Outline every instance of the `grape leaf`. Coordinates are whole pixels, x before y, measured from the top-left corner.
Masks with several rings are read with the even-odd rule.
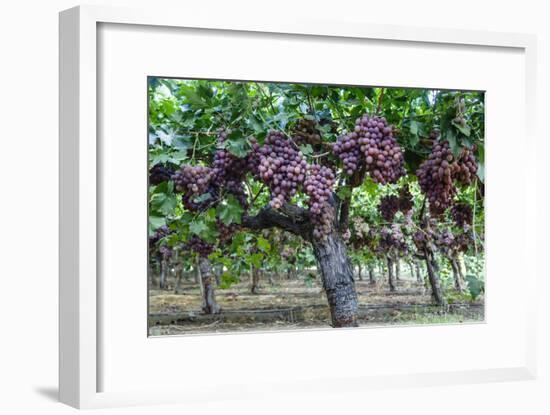
[[[311,154],[313,153],[313,149],[311,145],[310,144],[306,144],[304,145],[300,145],[299,147],[302,154],[306,156]]]
[[[198,94],[195,91],[192,87],[182,84],[179,90],[179,94],[184,96],[190,104],[196,107],[200,108],[204,108],[208,107],[208,103]]]
[[[189,228],[190,232],[200,237],[205,233],[208,231],[208,227],[205,222],[204,222],[200,220],[195,220],[189,224]]]
[[[261,268],[264,255],[263,253],[253,253],[255,254],[252,254],[247,258],[247,262],[251,265],[257,268]]]
[[[469,126],[467,125],[462,125],[453,121],[452,120],[452,125],[456,128],[464,135],[468,137],[470,136],[471,130]]]
[[[166,221],[164,217],[150,216],[149,217],[149,233],[150,235],[159,228],[165,225],[166,225]]]
[[[219,288],[224,289],[230,288],[232,285],[239,282],[239,278],[233,274],[229,272],[225,272],[221,275],[220,279],[220,283]]]
[[[468,289],[471,296],[474,300],[483,292],[484,292],[484,282],[478,279],[473,275],[467,275],[465,278],[468,283]]]
[[[241,224],[242,215],[244,210],[238,201],[233,195],[229,195],[225,201],[225,202],[218,205],[218,216],[225,225],[229,225],[233,223]]]
[[[445,138],[449,143],[449,144],[451,151],[455,157],[459,156],[462,150],[461,146],[457,143],[457,139],[452,130],[447,130],[445,137]]]
[[[165,215],[171,214],[177,205],[177,198],[172,194],[160,193],[156,193],[151,196],[151,205],[154,210],[156,210]]]
[[[193,234],[198,236],[205,241],[210,243],[214,243],[219,233],[216,229],[216,225],[215,222],[207,222],[200,219],[196,219],[189,224],[189,231]]]
[[[264,252],[266,252],[270,250],[271,246],[269,242],[264,238],[260,236],[257,240],[257,245],[260,250]]]

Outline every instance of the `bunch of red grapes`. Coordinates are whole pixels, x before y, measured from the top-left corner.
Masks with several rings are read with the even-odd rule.
[[[157,185],[163,182],[169,181],[173,174],[174,174],[174,170],[161,164],[155,164],[149,171],[149,185]]]
[[[259,150],[259,158],[258,173],[261,180],[268,185],[271,193],[270,207],[278,209],[295,195],[299,187],[304,181],[306,173],[307,163],[300,153],[289,139],[287,139],[283,133],[273,130],[268,133],[263,146]]]
[[[473,218],[473,213],[471,205],[467,203],[457,203],[452,206],[450,213],[453,220],[458,226],[463,228],[472,224]]]
[[[405,186],[400,189],[399,196],[399,210],[405,214],[409,213],[412,209],[414,207],[413,196],[410,191],[408,186]]]
[[[172,176],[175,186],[175,191],[182,193],[182,201],[185,207],[191,211],[199,211],[208,207],[212,202],[217,190],[213,187],[212,183],[215,173],[213,169],[203,166],[196,166],[184,165]],[[198,201],[195,199],[207,193],[211,196],[202,201]]]
[[[477,171],[477,165],[472,151],[466,148],[462,150],[460,155],[457,159],[453,154],[450,148],[449,142],[445,140],[435,140],[429,158],[422,163],[417,172],[417,174],[422,192],[428,197],[430,211],[435,217],[443,214],[446,209],[452,205],[454,197],[457,192],[454,182],[458,182],[465,185],[471,184]],[[437,136],[432,133],[432,138]]]
[[[213,166],[215,184],[224,188],[226,192],[234,195],[242,206],[246,206],[247,198],[243,181],[247,171],[249,162],[247,157],[239,158],[228,151],[223,146],[231,131],[222,128],[218,133],[218,149],[214,155]]]
[[[383,219],[388,222],[392,222],[396,214],[399,210],[400,205],[398,196],[393,195],[389,195],[381,198],[379,206],[379,211]]]
[[[330,168],[314,164],[309,166],[304,184],[305,192],[309,196],[308,203],[310,215],[314,226],[313,233],[314,238],[321,239],[327,236],[330,232],[332,228],[332,222],[334,219],[334,210],[330,202],[335,179],[335,175]]]
[[[333,147],[333,152],[342,160],[346,173],[350,176],[364,165],[374,182],[382,184],[396,182],[401,176],[405,174],[403,153],[393,135],[392,127],[388,125],[385,118],[366,114],[356,120],[354,131],[340,137]]]
[[[405,237],[399,225],[393,224],[392,226],[386,226],[381,228],[379,234],[379,249],[385,252],[391,251],[401,253],[405,253],[407,250],[407,246]]]
[[[321,136],[319,132],[316,127],[316,122],[312,120],[302,118],[297,121],[295,128],[293,136],[295,143],[299,145],[304,144],[311,144],[313,145],[321,143]]]
[[[222,221],[218,220],[217,223],[217,227],[219,234],[218,238],[220,245],[226,245],[230,243],[233,236],[240,228],[239,224],[232,223],[229,225],[225,225]]]
[[[164,238],[173,232],[173,231],[168,228],[169,227],[165,225],[158,228],[153,234],[149,236],[149,249],[152,250],[156,249],[159,242]],[[169,258],[172,254],[172,249],[168,246],[164,244],[158,247],[158,251],[165,259]]]
[[[182,249],[185,250],[196,253],[202,257],[206,257],[212,253],[214,249],[214,246],[197,236],[192,236],[187,242],[182,245]]]

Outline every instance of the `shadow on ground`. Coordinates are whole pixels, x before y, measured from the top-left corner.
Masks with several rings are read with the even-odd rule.
[[[38,394],[51,401],[57,402],[59,401],[58,394],[59,392],[57,387],[37,387],[39,388],[35,388],[35,392]]]

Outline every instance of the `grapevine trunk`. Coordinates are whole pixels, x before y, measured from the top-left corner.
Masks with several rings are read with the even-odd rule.
[[[394,272],[394,262],[392,258],[388,255],[387,257],[388,275],[389,284],[389,288],[392,292],[396,290],[394,279],[393,270]]]
[[[358,302],[352,270],[345,245],[343,241],[335,229],[324,240],[313,240],[314,253],[318,263],[323,283],[323,287],[326,293],[330,309],[332,322],[333,327],[357,327],[357,314]]]
[[[251,293],[253,294],[257,294],[259,293],[259,289],[260,271],[258,268],[253,266],[251,270],[252,283],[251,284]]]
[[[432,289],[432,294],[434,301],[438,306],[442,306],[446,304],[446,302],[442,292],[437,271],[437,264],[436,264],[432,254],[426,249],[425,254],[428,276],[429,281]]]
[[[211,264],[207,258],[202,257],[198,259],[199,264],[198,269],[200,274],[201,284],[201,289],[203,300],[202,309],[205,314],[219,314],[221,310],[215,299],[215,293],[213,281],[214,277]]]
[[[453,257],[449,259],[453,274],[455,286],[455,289],[459,292],[463,292],[464,289],[461,276],[460,273],[458,261],[457,262],[456,258]]]
[[[373,266],[369,264],[368,267],[369,281],[371,284],[375,283],[374,270]]]

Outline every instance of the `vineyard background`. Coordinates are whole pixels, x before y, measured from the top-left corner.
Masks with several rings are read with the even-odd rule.
[[[149,333],[153,335],[376,325],[482,322],[484,318],[484,96],[482,92],[391,88],[238,82],[149,78]]]

